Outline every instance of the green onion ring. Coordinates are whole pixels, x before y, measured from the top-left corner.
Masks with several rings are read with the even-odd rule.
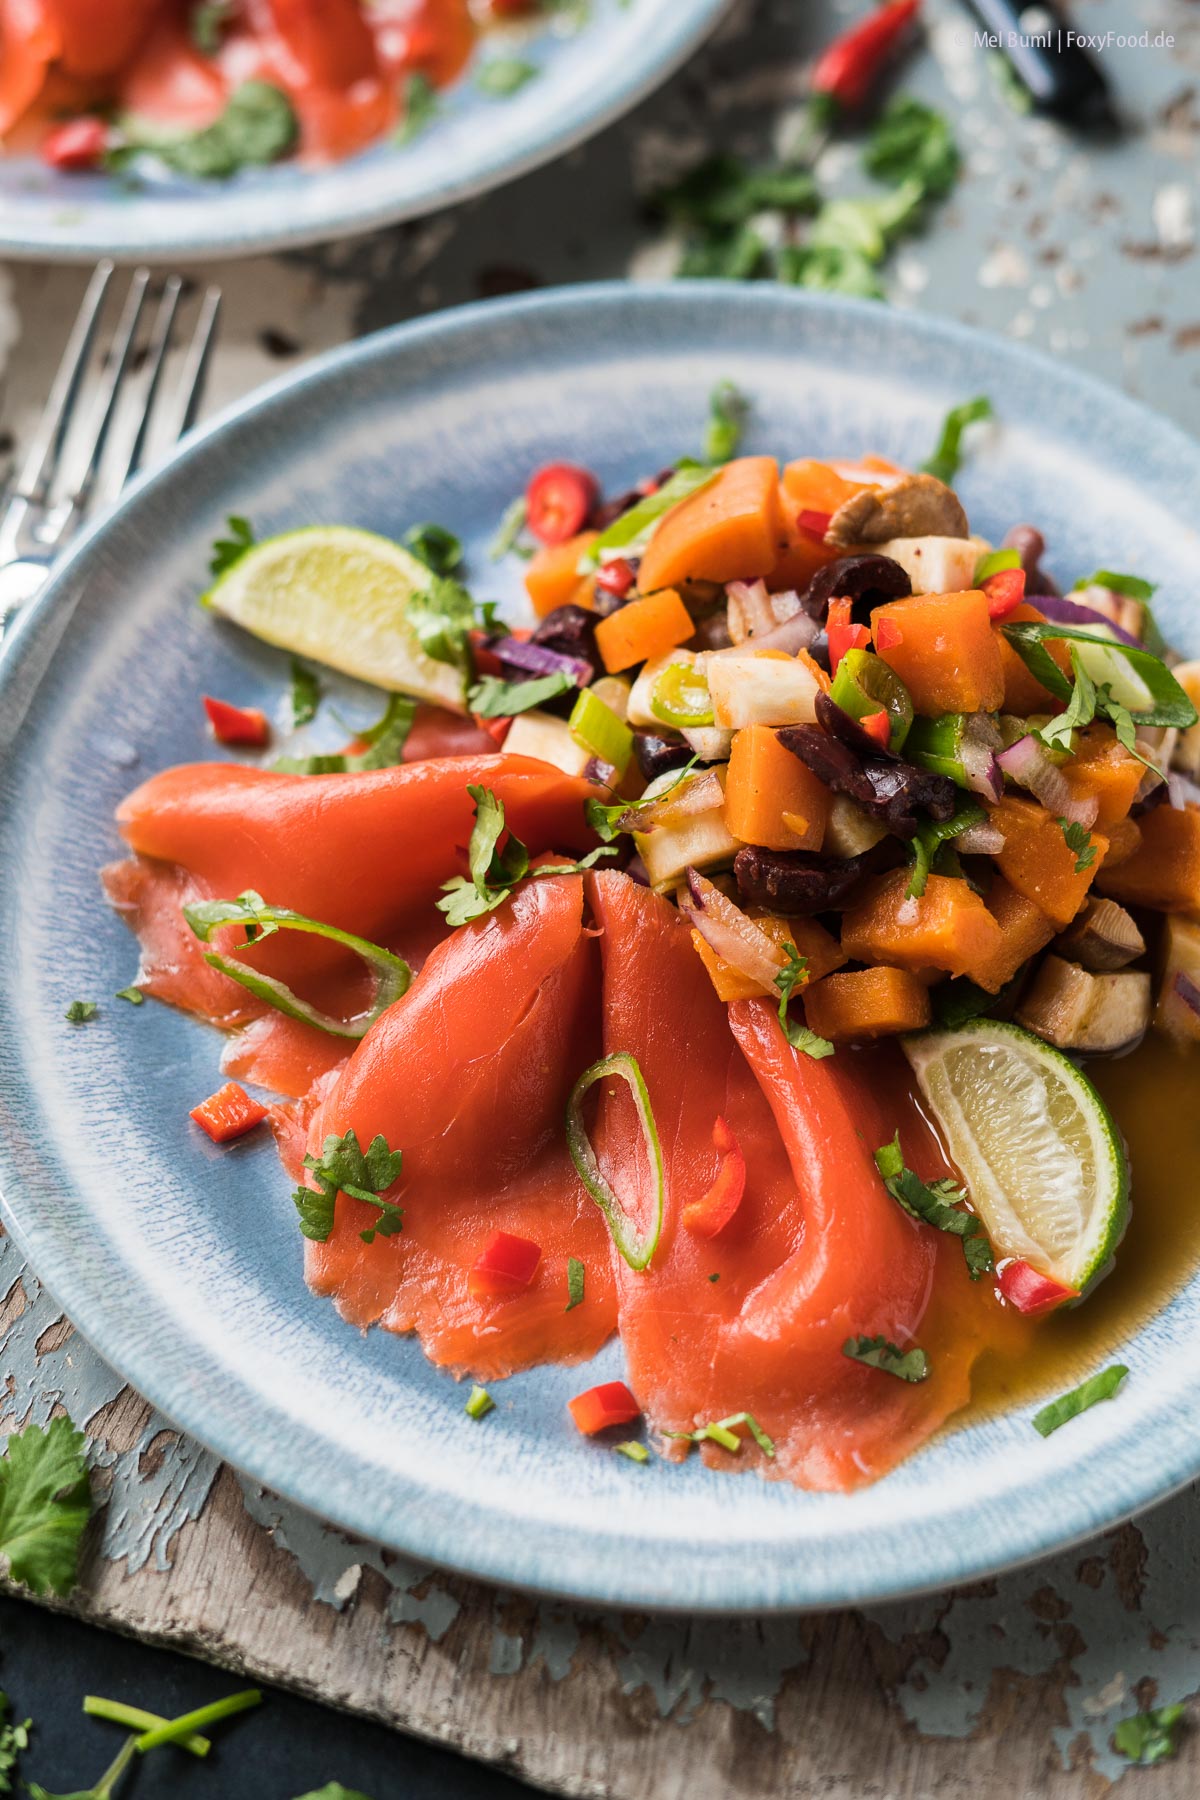
[[[657,1246],[663,1225],[665,1180],[662,1152],[648,1091],[637,1060],[631,1053],[618,1052],[593,1063],[576,1081],[567,1102],[566,1132],[570,1156],[583,1184],[604,1215],[616,1247],[629,1266],[639,1272],[647,1268]],[[642,1235],[601,1171],[583,1120],[583,1099],[596,1082],[615,1076],[625,1081],[630,1087],[655,1176],[655,1193],[652,1221],[648,1234]]]
[[[185,919],[198,938],[207,944],[214,928],[236,922],[248,926],[248,941],[256,942],[282,928],[321,936],[354,952],[376,973],[377,981],[370,1009],[350,1021],[337,1020],[301,999],[286,984],[231,956],[206,951],[204,961],[280,1012],[335,1036],[356,1041],[362,1038],[381,1013],[408,990],[412,973],[407,961],[387,950],[353,934],[286,909],[265,904],[260,896],[249,890],[233,901],[211,900],[182,908]]]

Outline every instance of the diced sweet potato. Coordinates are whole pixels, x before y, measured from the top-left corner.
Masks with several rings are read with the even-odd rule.
[[[930,717],[949,712],[996,711],[1004,697],[1004,673],[999,641],[992,628],[986,595],[978,589],[957,593],[917,596],[892,602],[873,610],[872,625],[876,651],[908,686],[916,712]]]
[[[1025,715],[1060,711],[1061,702],[1034,677],[1017,651],[1003,635],[1001,624],[1045,622],[1044,615],[1030,604],[1023,602],[1010,612],[994,629],[1001,656],[1004,678],[1002,709],[1008,714]],[[1072,674],[1068,646],[1064,641],[1049,640],[1044,647],[1068,677]]]
[[[781,948],[790,943],[809,966],[795,986],[795,992],[809,982],[818,981],[845,962],[846,956],[835,938],[815,921],[762,913],[756,910],[752,914],[755,924]],[[693,944],[708,972],[718,997],[725,1002],[766,995],[774,998],[777,993],[742,973],[716,954],[696,930],[692,931]]]
[[[1200,811],[1192,809],[1180,810],[1162,803],[1138,820],[1140,839],[1136,850],[1115,869],[1104,868],[1100,890],[1125,904],[1200,917]]]
[[[1028,959],[1043,949],[1056,934],[1056,923],[1001,877],[996,877],[986,897],[987,908],[1001,928],[1002,936],[994,954],[977,965],[973,978],[979,986],[991,993],[998,993]]]
[[[834,1042],[875,1038],[923,1028],[930,1023],[931,1005],[927,988],[911,972],[893,967],[874,967],[831,975],[805,989],[804,1006],[806,1021],[812,1030]]]
[[[906,894],[912,872],[903,867],[877,878],[858,902],[843,914],[841,942],[847,956],[866,963],[885,963],[912,971],[935,967],[955,976],[972,976],[999,954],[1002,937],[1001,926],[965,880],[934,875],[927,878],[924,894],[917,899]]]
[[[679,594],[673,588],[666,588],[646,597],[631,601],[599,622],[595,634],[597,648],[609,673],[617,673],[644,662],[658,658],[687,641],[694,634],[695,626]]]
[[[530,559],[525,576],[525,584],[535,612],[541,617],[561,606],[569,603],[590,605],[593,583],[590,577],[581,577],[578,572],[578,564],[581,556],[596,539],[598,532],[585,531],[561,544],[544,546]]]
[[[829,790],[793,755],[782,746],[774,730],[767,726],[753,725],[734,733],[726,781],[725,818],[730,832],[742,842],[781,851],[820,851],[831,796]]]
[[[1095,855],[1081,867],[1086,857],[1068,845],[1062,823],[1034,801],[1007,796],[987,807],[992,820],[1004,834],[1005,843],[994,859],[1007,882],[1060,928],[1068,924],[1076,915],[1108,851],[1108,839],[1094,830],[1089,837]]]
[[[638,568],[638,588],[644,594],[692,581],[724,582],[765,576],[775,565],[786,542],[776,461],[769,457],[745,457],[727,464],[713,480],[666,514],[653,535]]]
[[[1064,766],[1064,773],[1074,795],[1081,799],[1093,797],[1099,802],[1095,825],[1102,832],[1127,816],[1146,771],[1143,765],[1122,746],[1110,726],[1097,723],[1078,735],[1075,757]]]

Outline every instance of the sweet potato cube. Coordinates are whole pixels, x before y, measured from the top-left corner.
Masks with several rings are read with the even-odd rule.
[[[978,589],[957,593],[912,596],[875,609],[871,617],[877,652],[907,685],[917,712],[930,717],[949,712],[994,711],[1001,705],[1004,694],[1004,673],[999,641],[992,627],[986,595]]]
[[[909,971],[892,967],[874,967],[830,975],[805,990],[804,1005],[806,1021],[812,1030],[834,1042],[875,1038],[923,1028],[930,1023],[931,1005],[927,988]]]
[[[731,749],[725,792],[725,821],[731,833],[742,842],[780,851],[820,851],[831,797],[829,790],[794,755],[782,746],[773,728],[754,724],[735,733]]]
[[[1001,928],[1002,936],[994,954],[978,965],[973,978],[979,986],[991,993],[998,993],[1026,961],[1044,948],[1056,934],[1056,924],[1031,901],[1011,887],[1002,877],[997,877],[986,897],[987,908]]]
[[[670,587],[641,599],[633,600],[600,621],[595,631],[596,643],[608,673],[617,673],[643,662],[662,657],[694,635],[695,625],[680,596]]]
[[[578,569],[579,559],[599,534],[594,531],[585,531],[561,544],[544,546],[530,560],[525,576],[525,585],[535,612],[542,618],[559,607],[570,603],[591,605],[592,578],[580,576]]]
[[[1003,634],[1001,625],[1012,623],[1045,623],[1045,616],[1030,604],[1023,602],[1011,611],[994,629],[1001,656],[1004,678],[1002,708],[1004,712],[1023,716],[1040,713],[1058,713],[1062,703],[1032,675],[1019,653]],[[1069,646],[1065,641],[1048,640],[1043,646],[1067,677],[1071,677]]]
[[[837,939],[815,920],[785,917],[752,910],[751,915],[760,929],[783,949],[789,942],[808,967],[795,986],[795,993],[808,983],[818,981],[843,964],[847,958]],[[692,930],[693,944],[708,972],[719,998],[724,1001],[767,995],[773,998],[776,992],[747,977],[718,956],[697,932]]]
[[[1144,766],[1121,745],[1111,727],[1103,724],[1094,724],[1079,735],[1075,757],[1064,766],[1064,773],[1074,795],[1081,799],[1093,797],[1099,802],[1095,825],[1101,832],[1126,818],[1146,772]]]
[[[1126,904],[1200,918],[1200,809],[1180,810],[1162,803],[1139,819],[1140,840],[1135,851],[1115,869],[1104,868],[1101,891]]]
[[[1063,824],[1036,802],[1008,796],[987,807],[992,821],[1005,835],[1004,847],[993,858],[1008,884],[1062,929],[1075,917],[1109,849],[1107,837],[1093,830],[1089,843],[1096,853],[1089,859],[1068,845]]]
[[[644,552],[638,572],[639,591],[645,594],[691,581],[723,582],[765,576],[776,563],[786,543],[776,459],[761,456],[736,459],[725,466],[712,481],[665,514]]]
[[[847,956],[866,963],[885,963],[913,971],[937,968],[955,976],[971,976],[1000,952],[1002,928],[966,880],[930,874],[921,897],[910,897],[907,892],[912,872],[903,867],[875,879],[863,897],[843,915],[841,941]]]

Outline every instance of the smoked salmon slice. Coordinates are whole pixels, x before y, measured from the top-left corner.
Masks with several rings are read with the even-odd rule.
[[[616,1304],[606,1225],[573,1169],[563,1132],[567,1097],[574,1078],[598,1054],[598,965],[595,939],[584,927],[582,881],[573,875],[530,881],[496,912],[458,930],[433,950],[410,991],[383,1014],[353,1053],[312,1119],[308,1149],[318,1157],[325,1136],[353,1130],[364,1148],[379,1133],[405,1156],[400,1177],[387,1196],[405,1209],[401,1232],[365,1245],[359,1234],[371,1216],[364,1204],[340,1195],[330,1239],[306,1244],[306,1275],[315,1292],[331,1295],[343,1316],[360,1327],[378,1323],[393,1331],[416,1330],[431,1360],[488,1380],[546,1361],[573,1362],[594,1354],[616,1327]],[[542,1255],[531,1286],[514,1297],[479,1300],[469,1294],[469,1272],[497,1228],[538,1245]],[[584,1263],[584,1299],[568,1309],[568,1260]]]
[[[657,1118],[666,1170],[666,1221],[651,1267],[640,1275],[616,1260],[620,1326],[632,1386],[654,1427],[675,1433],[748,1411],[775,1442],[776,1456],[763,1467],[809,1488],[846,1490],[883,1474],[966,1400],[975,1336],[933,1359],[930,1379],[913,1385],[845,1357],[846,1338],[881,1334],[904,1348],[918,1338],[933,1292],[969,1286],[959,1249],[910,1219],[887,1194],[875,1170],[866,1134],[882,1130],[846,1070],[802,1056],[788,1045],[769,1002],[743,1001],[728,1009],[718,1000],[691,944],[687,925],[670,905],[617,873],[598,873],[587,878],[603,944],[604,1053],[631,1052],[640,1064]],[[730,1224],[714,1239],[694,1236],[681,1224],[683,1207],[709,1187],[717,1171],[711,1133],[717,1115],[728,1121],[746,1160],[746,1191]],[[619,1195],[632,1197],[645,1177],[637,1131],[620,1087],[603,1097],[597,1128],[599,1164]],[[706,1455],[732,1466],[733,1455],[707,1444]],[[746,1463],[759,1454],[747,1443],[738,1456]]]

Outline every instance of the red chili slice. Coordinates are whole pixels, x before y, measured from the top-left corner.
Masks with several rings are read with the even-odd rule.
[[[891,723],[889,714],[882,709],[857,721],[863,730],[885,749],[890,745]]]
[[[612,594],[619,599],[624,599],[632,587],[636,577],[634,567],[624,558],[617,558],[601,566],[596,575],[595,585],[598,589]]]
[[[626,1385],[618,1380],[601,1384],[583,1392],[568,1401],[568,1409],[578,1430],[585,1435],[593,1435],[611,1426],[627,1424],[640,1416],[641,1408]]]
[[[261,1123],[267,1116],[268,1108],[252,1098],[236,1083],[230,1082],[191,1110],[189,1116],[215,1143],[224,1143],[241,1137]]]
[[[997,572],[982,583],[982,591],[987,595],[989,616],[994,619],[1000,619],[1008,615],[1024,601],[1026,577],[1024,569],[1005,569]]]
[[[831,522],[832,514],[808,509],[799,511],[796,523],[799,530],[810,536],[823,540]]]
[[[108,149],[110,136],[109,125],[102,119],[92,115],[69,120],[50,131],[41,143],[41,158],[52,167],[69,172],[85,171],[97,167]]]
[[[577,534],[584,526],[598,497],[599,490],[595,477],[583,467],[566,463],[544,465],[532,478],[526,490],[527,524],[531,533],[544,545],[561,544]]]
[[[508,1297],[525,1291],[532,1283],[541,1260],[542,1253],[539,1244],[502,1230],[496,1230],[469,1272],[468,1285],[471,1296],[476,1299]]]
[[[876,649],[880,651],[898,646],[904,642],[903,633],[893,620],[886,617],[880,618],[874,632]]]
[[[998,1274],[998,1286],[1003,1297],[1021,1313],[1036,1316],[1050,1311],[1069,1300],[1077,1298],[1077,1292],[1042,1274],[1024,1260],[1015,1260],[1006,1264]]]
[[[502,747],[513,722],[512,717],[492,718],[486,718],[474,713],[472,716],[477,726],[490,737],[496,743],[497,747]]]
[[[216,740],[221,744],[262,747],[269,743],[270,729],[265,713],[255,708],[242,708],[215,698],[204,695],[203,705]]]
[[[853,624],[851,620],[852,602],[849,598],[839,597],[830,602],[826,626],[831,672],[835,676],[842,657],[851,649],[864,648],[870,643],[870,634],[866,626]]]
[[[746,1180],[745,1158],[735,1135],[723,1117],[717,1116],[711,1138],[721,1160],[716,1180],[701,1198],[687,1203],[683,1209],[682,1222],[685,1228],[699,1236],[711,1239],[730,1222],[742,1201]]]

